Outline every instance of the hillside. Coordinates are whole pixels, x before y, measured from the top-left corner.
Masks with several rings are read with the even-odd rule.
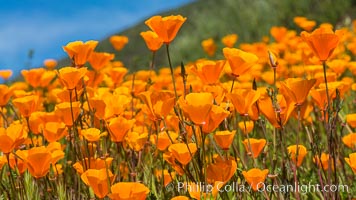
[[[177,37],[171,46],[171,50],[173,57],[173,63],[177,64],[181,62],[189,61],[206,56],[201,47],[200,42],[205,39],[212,37],[216,40],[221,48],[220,39],[225,35],[231,33],[236,33],[240,36],[238,42],[251,42],[260,40],[262,37],[269,34],[269,29],[273,26],[281,26],[294,27],[293,17],[298,16],[305,16],[320,23],[323,22],[329,22],[334,24],[343,23],[346,16],[355,15],[353,11],[356,5],[352,0],[347,0],[339,1],[336,5],[333,0],[302,0],[296,1],[264,0],[198,0],[190,4],[174,10],[158,14],[162,16],[176,14],[180,14],[188,18],[180,31]],[[116,59],[121,60],[131,71],[148,68],[148,64],[151,58],[151,54],[147,49],[139,32],[148,30],[147,26],[142,22],[126,30],[115,34],[120,35],[125,35],[129,37],[129,42],[122,52],[116,52],[111,46],[107,38],[100,42],[96,50],[99,51],[112,52],[116,54]],[[158,51],[156,62],[158,66],[167,65],[164,48],[162,48]],[[65,59],[60,62],[60,66],[68,65],[69,60]],[[216,57],[222,57],[219,51]]]

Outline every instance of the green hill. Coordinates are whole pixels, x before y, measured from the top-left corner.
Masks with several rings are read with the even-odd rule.
[[[212,36],[222,48],[220,41],[223,36],[230,33],[236,33],[240,36],[238,42],[251,42],[260,40],[264,36],[269,35],[269,31],[272,26],[286,26],[292,28],[296,28],[293,22],[293,17],[298,16],[304,16],[310,19],[315,20],[319,23],[324,22],[329,22],[333,24],[344,23],[346,18],[355,18],[355,9],[356,5],[355,1],[349,0],[339,0],[336,4],[334,0],[229,0],[198,0],[190,4],[164,13],[158,14],[163,16],[175,14],[180,14],[188,18],[171,46],[172,61],[176,65],[182,61],[185,62],[194,60],[206,56],[201,47],[201,41]],[[116,54],[116,59],[123,61],[126,67],[133,71],[139,69],[148,69],[151,55],[139,33],[149,29],[143,21],[134,26],[124,31],[115,34],[120,35],[125,35],[129,37],[129,42],[125,48],[121,51],[117,52],[112,48],[108,38],[101,41],[96,51],[112,52]],[[156,62],[157,66],[167,66],[167,62],[165,52],[165,48],[161,48],[157,53]],[[65,59],[60,62],[60,66],[68,65],[69,60]],[[216,57],[222,57],[219,51]]]

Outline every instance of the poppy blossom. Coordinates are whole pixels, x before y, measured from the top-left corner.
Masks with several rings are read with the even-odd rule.
[[[98,71],[105,67],[107,65],[108,65],[111,60],[114,59],[115,54],[96,52],[92,52],[88,60],[91,66],[94,70]]]
[[[59,70],[58,73],[59,80],[61,81],[62,85],[66,87],[68,90],[72,90],[75,89],[75,88],[85,75],[87,71],[87,69],[85,68],[80,68],[68,67],[64,67]]]
[[[43,135],[47,141],[52,142],[58,141],[60,139],[67,134],[68,134],[66,127],[66,125],[62,122],[49,122],[45,124],[43,131]]]
[[[39,97],[36,95],[32,95],[28,96],[17,98],[13,100],[13,103],[20,112],[24,118],[30,117],[31,114],[37,110],[38,106]]]
[[[356,113],[352,113],[354,114],[347,114],[346,117],[346,121],[351,127],[356,128]]]
[[[228,150],[233,141],[236,131],[216,131],[213,137],[218,146],[224,150]]]
[[[81,130],[80,134],[83,135],[86,140],[90,142],[94,142],[99,141],[99,140],[102,135],[100,132],[100,130],[96,128],[89,128],[87,129]]]
[[[208,55],[212,57],[215,54],[217,47],[213,39],[214,38],[208,38],[210,39],[203,40],[201,43],[201,45],[203,49]]]
[[[170,199],[171,200],[190,200],[190,198],[186,196],[177,196]]]
[[[145,103],[144,111],[148,114],[149,118],[154,121],[160,120],[166,117],[173,108],[175,101],[174,93],[173,93],[169,91],[165,91],[155,92],[147,91],[139,94],[139,98]]]
[[[136,182],[120,182],[111,186],[111,192],[108,196],[111,198],[109,199],[118,200],[129,199],[142,200],[146,199],[147,196],[150,191],[144,184]]]
[[[326,61],[332,54],[335,49],[338,45],[339,41],[339,36],[330,29],[328,28],[317,28],[319,29],[315,29],[312,33],[310,33],[303,31],[301,34],[302,39],[305,41],[319,59],[321,62]]]
[[[27,131],[25,131],[22,124],[16,124],[12,123],[14,124],[10,124],[10,126],[6,128],[0,127],[0,151],[1,151],[6,154],[9,153],[16,148],[26,140],[27,136]]]
[[[356,153],[351,153],[348,158],[345,158],[346,163],[350,166],[354,173],[356,174]]]
[[[116,35],[112,36],[111,36],[109,40],[110,40],[110,42],[114,48],[115,50],[119,51],[123,49],[124,47],[129,41],[128,37],[124,36]]]
[[[47,59],[43,61],[43,65],[48,69],[54,69],[57,65],[58,64],[56,60],[54,59]]]
[[[288,30],[287,28],[282,26],[282,27],[273,26],[270,30],[270,33],[277,43],[278,42],[282,42],[282,40],[286,37]]]
[[[228,93],[227,96],[230,99],[236,110],[241,116],[248,116],[252,119],[255,120],[258,118],[258,114],[257,109],[255,106],[255,104],[258,100],[260,96],[260,95],[259,91],[250,89],[241,89],[234,93]]]
[[[223,44],[227,47],[232,48],[234,46],[238,39],[238,35],[236,34],[229,34],[225,36],[224,36],[221,41],[222,41]]]
[[[260,184],[264,182],[269,172],[269,170],[267,169],[261,170],[257,168],[253,168],[248,171],[242,171],[242,173],[244,177],[248,184],[250,184],[253,190],[256,191],[264,185],[262,184]]]
[[[225,61],[221,60],[217,61],[207,60],[200,60],[202,61],[197,61],[195,65],[191,68],[192,72],[196,74],[204,84],[214,84],[218,82],[222,71],[225,65]]]
[[[179,30],[187,18],[183,17],[180,15],[172,15],[164,17],[160,16],[154,16],[149,19],[145,21],[145,24],[161,38],[165,44],[169,44],[172,40],[173,41],[177,34]]]
[[[314,163],[316,163],[318,167],[319,167],[326,171],[327,170],[329,169],[329,159],[332,159],[331,162],[331,169],[334,170],[334,161],[331,156],[329,154],[323,153],[322,153],[320,157],[317,154],[313,159]]]
[[[105,168],[101,169],[89,169],[82,174],[81,177],[82,181],[93,189],[95,195],[99,198],[104,198],[110,191],[109,184],[112,180],[113,179],[113,175],[111,171]]]
[[[310,90],[310,94],[312,97],[312,98],[316,104],[320,109],[324,111],[327,107],[328,101],[327,102],[327,97],[326,88],[321,88],[317,89],[314,89]],[[333,97],[335,94],[336,90],[333,88],[328,88],[328,92],[330,97]]]
[[[109,123],[108,124],[108,128],[111,140],[115,142],[122,142],[124,138],[130,129],[131,129],[135,122],[135,120],[129,120],[121,116],[118,116],[118,117],[111,119]]]
[[[130,133],[129,131],[126,137],[126,140],[130,148],[134,150],[134,151],[138,151],[142,150],[146,142],[147,142],[148,134],[147,132],[141,133],[139,133],[135,131],[131,131]]]
[[[0,77],[5,80],[7,80],[11,77],[13,73],[12,70],[8,69],[9,70],[4,69],[6,70],[0,70]]]
[[[205,121],[206,123],[201,127],[204,129],[202,129],[204,133],[208,133],[213,132],[216,128],[220,127],[219,126],[223,121],[223,120],[229,116],[230,112],[226,110],[220,106],[214,105],[212,105],[212,107]]]
[[[73,164],[73,168],[77,171],[77,173],[81,175],[82,174],[87,170],[90,169],[106,169],[106,167],[110,168],[113,159],[112,157],[108,157],[104,159],[100,158],[97,158],[92,157],[88,158],[85,158],[84,160],[76,162],[77,163]],[[95,145],[92,147],[95,148]]]
[[[119,86],[120,82],[121,84],[123,80],[125,75],[129,72],[128,71],[126,68],[122,67],[114,67],[116,68],[112,68],[109,72],[109,75],[114,84],[115,87]]]
[[[233,75],[237,77],[238,77],[248,72],[254,64],[256,64],[258,60],[258,58],[255,54],[246,52],[239,49],[226,47],[223,49],[223,53],[229,64]]]
[[[55,108],[55,115],[59,117],[63,123],[70,127],[73,126],[73,121],[75,122],[79,115],[81,110],[80,106],[80,102],[72,102],[72,109],[70,103],[71,102],[62,102],[64,103],[57,104]],[[73,115],[73,120],[72,118]]]
[[[26,159],[26,164],[31,175],[36,178],[40,178],[44,176],[49,172],[50,166],[52,162],[52,154],[48,150],[46,147],[42,146],[40,147],[35,147],[29,150],[28,151],[28,155]]]
[[[183,165],[187,165],[191,160],[197,150],[197,147],[195,143],[183,144],[185,143],[179,143],[175,144],[171,144],[168,149],[169,152],[171,152],[176,160]]]
[[[314,85],[316,81],[315,79],[307,80],[305,80],[297,78],[289,78],[283,82],[280,82],[280,92],[285,96],[283,97],[288,98],[292,101],[295,102],[295,105],[298,106],[302,105],[308,95],[310,90]]]
[[[33,68],[35,69],[26,70],[22,70],[21,73],[27,83],[33,87],[36,88],[40,86],[41,81],[40,81],[43,74],[44,74],[45,70],[44,68]]]
[[[181,106],[183,110],[187,115],[194,123],[199,125],[203,125],[206,123],[206,119],[212,107],[213,103],[213,97],[211,93],[191,93],[187,95],[186,96],[185,100],[180,99]]]
[[[88,60],[91,54],[94,50],[98,44],[98,41],[95,41],[91,40],[84,43],[83,41],[78,41],[70,42],[65,46],[63,46],[63,50],[67,53],[70,59],[74,62],[75,66],[79,68],[83,66]]]
[[[171,131],[165,132],[167,131],[162,131],[164,132],[161,132],[157,135],[154,136],[159,138],[155,139],[157,138],[152,138],[151,142],[155,143],[157,139],[157,143],[156,145],[158,150],[162,151],[166,150],[168,146],[172,144],[171,138],[173,141],[173,142],[177,139],[178,135],[176,132]]]
[[[243,122],[245,121],[243,121],[239,122],[238,125],[239,129],[246,135],[252,131],[254,127],[254,122],[250,120],[248,121]]]
[[[20,174],[22,174],[27,170],[27,166],[25,161],[27,158],[28,154],[28,150],[17,150],[15,154],[17,155],[15,156],[12,152],[9,157],[10,161],[10,166],[12,169],[16,169],[18,170]]]
[[[0,85],[0,107],[4,107],[6,105],[13,94],[13,88],[10,87],[10,89],[7,85],[1,84]]]
[[[264,148],[266,144],[266,140],[265,139],[261,139],[249,138],[250,139],[246,139],[243,141],[242,142],[244,145],[246,152],[247,152],[251,153],[253,158],[257,158],[260,154]]]
[[[162,46],[163,42],[163,41],[155,32],[151,31],[140,32],[141,37],[145,40],[146,45],[150,51],[154,52],[158,50]]]
[[[307,151],[306,147],[302,145],[298,145],[298,151],[297,149],[297,145],[292,145],[288,147],[287,148],[288,152],[290,155],[292,162],[298,166],[298,167],[302,164],[303,160],[307,153]]]
[[[208,165],[206,170],[207,172],[207,178],[208,182],[213,183],[216,181],[224,182],[224,183],[228,182],[235,173],[237,168],[237,164],[234,158],[229,157],[231,158],[225,158],[215,159],[216,162]]]
[[[347,135],[342,138],[342,142],[348,147],[352,149],[355,149],[356,147],[356,133],[351,133]]]

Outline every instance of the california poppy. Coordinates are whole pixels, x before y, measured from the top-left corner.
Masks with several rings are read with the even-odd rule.
[[[179,143],[175,144],[171,144],[168,149],[169,152],[171,152],[176,160],[183,165],[187,165],[191,160],[197,150],[197,147],[195,143],[183,144],[185,143]]]
[[[65,102],[56,105],[55,112],[56,116],[58,116],[61,120],[64,123],[68,126],[70,127],[73,126],[73,122],[75,122],[79,115],[81,110],[80,106],[80,102],[72,102],[72,109],[70,102]],[[73,120],[72,118],[73,115]]]
[[[12,70],[9,69],[5,70],[7,69],[3,70],[0,70],[0,77],[5,80],[7,80],[11,77],[13,73],[12,74]]]
[[[246,52],[239,49],[226,47],[223,49],[223,53],[229,64],[232,71],[232,75],[238,77],[248,72],[253,65],[257,63],[258,59],[258,58],[255,54]]]
[[[95,195],[99,198],[104,198],[110,192],[109,183],[110,182],[111,182],[113,178],[113,174],[112,173],[109,169],[104,168],[102,169],[89,169],[84,172],[81,176],[82,181],[93,189]]]
[[[90,142],[96,142],[100,140],[100,138],[102,135],[99,129],[95,128],[87,128],[89,129],[85,129],[81,130],[80,134],[83,135],[86,140]]]
[[[346,163],[350,166],[354,173],[356,174],[356,153],[351,153],[348,158],[345,158]]]
[[[234,159],[234,158],[229,157],[231,158],[225,158],[215,159],[217,162],[209,164],[207,167],[206,171],[207,175],[207,179],[209,183],[214,183],[215,181],[219,181],[224,183],[228,182],[235,173],[237,168],[237,164]]]
[[[10,86],[10,89],[7,85],[1,84],[0,85],[0,107],[4,107],[7,104],[13,93],[13,90]]]
[[[319,58],[320,61],[326,61],[332,54],[334,50],[337,46],[339,42],[339,36],[330,29],[326,28],[317,28],[319,29],[315,29],[312,33],[310,33],[303,31],[301,34],[302,39],[306,42],[313,51],[315,55]]]
[[[242,171],[242,173],[248,184],[250,184],[253,190],[256,191],[264,185],[262,184],[265,180],[269,172],[269,170],[267,169],[261,170],[257,168],[253,168],[248,171]]]
[[[58,141],[60,139],[68,133],[66,127],[66,125],[62,122],[49,122],[45,124],[43,131],[43,135],[47,141],[52,142]]]
[[[88,60],[91,66],[94,70],[98,71],[102,69],[113,59],[115,55],[113,54],[97,52],[92,52]]]
[[[112,36],[111,36],[109,40],[110,40],[110,44],[111,43],[115,50],[119,51],[123,49],[126,44],[127,44],[129,40],[128,37],[124,36],[116,35]]]
[[[169,44],[172,40],[173,41],[182,25],[186,20],[186,18],[179,15],[173,16],[175,15],[170,15],[172,16],[161,17],[163,16],[154,16],[149,19],[145,21],[145,24],[161,38],[165,44]]]
[[[85,158],[85,159],[81,161],[77,161],[74,165],[73,163],[73,167],[80,175],[84,173],[86,170],[91,169],[106,169],[106,167],[110,168],[113,159],[112,157],[108,157],[104,159],[100,158],[97,158],[91,157],[89,158]],[[95,148],[95,146],[92,147]],[[89,147],[90,149],[90,146]]]
[[[27,166],[25,161],[26,161],[28,154],[28,150],[18,150],[15,152],[16,156],[12,153],[11,153],[9,157],[10,161],[10,166],[12,169],[16,169],[18,170],[20,174],[22,174],[27,170]]]
[[[255,104],[258,100],[260,96],[260,95],[259,91],[250,89],[241,89],[234,93],[228,93],[227,96],[232,102],[237,112],[242,116],[249,116],[252,120],[256,120],[258,118],[258,114],[257,109],[255,106]]]
[[[213,39],[214,38],[208,38],[210,39],[203,40],[201,43],[201,45],[203,49],[208,55],[212,57],[215,54],[217,47]]]
[[[298,166],[299,167],[302,163],[304,158],[307,153],[307,150],[305,146],[299,144],[298,147],[298,151],[297,149],[297,145],[292,145],[287,148],[288,152],[290,155],[292,162]],[[298,154],[298,158],[297,156]]]
[[[158,50],[162,45],[163,44],[163,40],[157,35],[158,34],[152,31],[144,31],[146,32],[141,32],[140,34],[144,40],[146,44],[146,45],[150,51],[154,52]]]
[[[148,134],[147,132],[139,133],[135,131],[131,131],[130,133],[129,131],[126,137],[126,140],[130,148],[134,150],[134,151],[138,151],[142,150],[146,142],[147,142]]]
[[[332,159],[331,162],[331,169],[334,170],[334,161],[331,156],[329,154],[323,153],[322,153],[320,157],[317,155],[313,158],[314,164],[315,162],[318,166],[319,167],[323,169],[324,170],[328,170],[329,168],[329,159]]]
[[[227,47],[232,48],[234,46],[238,39],[238,35],[236,34],[227,34],[229,35],[225,35],[222,39],[223,40],[221,40],[223,44]]]
[[[346,121],[351,127],[356,128],[356,113],[352,113],[354,114],[347,114],[346,117]]]
[[[281,27],[274,26],[270,29],[270,33],[277,43],[278,42],[282,42],[282,40],[286,37],[288,30],[286,27],[281,26]]]
[[[0,150],[4,153],[6,154],[9,153],[23,143],[27,137],[27,131],[25,131],[23,125],[21,124],[15,124],[13,123],[7,128],[0,127]]]
[[[65,86],[68,90],[72,90],[75,89],[75,88],[85,75],[87,71],[87,69],[85,68],[81,68],[67,67],[63,67],[65,68],[61,68],[58,73],[59,80],[60,80],[63,86]]]
[[[356,149],[356,133],[351,133],[347,135],[342,138],[342,142],[348,147],[352,149]]]
[[[264,148],[266,144],[266,140],[265,139],[261,139],[249,138],[250,139],[246,139],[243,141],[242,142],[244,145],[246,152],[247,152],[251,153],[253,158],[257,158],[260,154]]]
[[[190,198],[186,196],[177,196],[170,199],[171,200],[190,200]]]
[[[125,118],[121,116],[118,116],[118,117],[111,119],[109,123],[108,124],[108,128],[110,135],[111,140],[115,142],[122,142],[124,138],[128,132],[132,127],[134,125],[135,121],[134,119],[130,120],[128,120]]]
[[[13,103],[20,112],[24,118],[30,117],[31,114],[37,110],[38,106],[39,97],[36,95],[32,95],[28,96],[17,98],[13,100]]]
[[[162,170],[156,170],[156,173],[155,174],[159,182],[162,178],[162,174],[163,174],[163,185],[166,187],[167,186],[174,180],[175,176],[176,173],[174,172],[169,172],[169,171],[165,169],[164,171],[163,169],[163,173]]]
[[[152,138],[152,143],[155,143],[156,141],[154,140],[157,140],[157,143],[156,145],[158,150],[162,151],[166,150],[168,146],[172,144],[171,138],[173,141],[173,142],[177,139],[178,135],[176,132],[171,131],[165,132],[167,131],[163,131],[154,136],[159,138],[155,139],[157,138]]]
[[[115,87],[119,86],[120,82],[121,84],[123,80],[125,75],[129,72],[128,71],[125,67],[114,67],[116,68],[112,68],[109,72],[109,75],[114,84],[114,88]]]
[[[316,104],[320,109],[324,111],[327,107],[328,101],[327,102],[326,88],[320,88],[318,89],[314,89],[310,90],[310,95],[311,93],[312,98]],[[336,90],[333,88],[328,88],[328,92],[330,97],[333,97],[335,94]]]
[[[148,114],[149,118],[154,121],[161,120],[166,117],[173,108],[175,101],[174,93],[173,93],[169,91],[165,91],[155,92],[147,91],[139,94],[139,98],[145,103],[146,107],[144,107],[144,111]]]
[[[58,64],[56,60],[54,59],[47,59],[43,61],[43,65],[48,69],[54,69],[57,65]]]
[[[63,46],[63,50],[67,53],[70,59],[74,62],[75,66],[79,68],[83,66],[88,60],[91,54],[94,50],[98,44],[98,41],[95,41],[91,40],[84,43],[83,41],[78,41],[70,42],[65,46]]]
[[[241,131],[246,135],[252,131],[254,127],[254,121],[248,120],[250,121],[242,121],[238,123],[238,126]]]
[[[41,81],[40,81],[42,76],[45,71],[45,69],[43,68],[33,68],[35,69],[26,70],[22,70],[21,73],[27,83],[33,87],[36,88],[40,86]]]
[[[284,97],[289,99],[294,102],[296,106],[298,106],[302,105],[308,95],[310,90],[314,85],[316,81],[315,79],[307,80],[305,80],[297,78],[289,78],[284,81],[285,82],[280,82],[280,92],[282,93]]]
[[[181,106],[183,110],[187,115],[190,119],[192,121],[196,124],[200,125],[204,125],[206,123],[206,119],[212,107],[213,103],[213,97],[211,93],[191,93],[187,95],[186,96],[185,100],[180,99]]]
[[[216,131],[214,135],[214,139],[218,146],[224,150],[228,150],[233,141],[236,131]]]
[[[120,182],[111,186],[111,192],[108,196],[111,198],[109,199],[118,200],[129,199],[142,200],[146,199],[147,196],[150,191],[144,184],[136,182]]]
[[[40,178],[44,176],[49,172],[50,166],[52,162],[52,154],[48,150],[46,147],[42,146],[40,147],[34,147],[28,151],[28,155],[26,159],[26,164],[31,175],[36,178]]]
[[[218,82],[222,71],[225,65],[225,61],[221,60],[217,61],[207,60],[200,60],[202,61],[197,61],[193,67],[191,68],[192,72],[196,74],[204,84],[214,84]]]
[[[208,133],[212,132],[221,124],[223,120],[229,116],[230,112],[221,107],[223,106],[212,105],[212,107],[205,121],[205,124],[203,124],[202,129],[204,133]]]

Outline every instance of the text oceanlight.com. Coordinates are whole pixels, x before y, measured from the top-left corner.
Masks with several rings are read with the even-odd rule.
[[[348,185],[330,185],[326,184],[324,185],[308,183],[309,184],[297,184],[275,185],[267,184],[263,182],[259,182],[257,186],[259,192],[276,192],[283,193],[298,192],[303,194],[313,192],[349,192],[349,188]],[[187,192],[197,192],[212,193],[213,191],[226,192],[249,192],[253,189],[249,186],[243,185],[234,182],[227,184],[223,182],[218,182],[214,185],[210,184],[205,184],[204,182],[190,183],[189,184],[181,182],[178,182],[177,188],[178,192],[182,191]]]

